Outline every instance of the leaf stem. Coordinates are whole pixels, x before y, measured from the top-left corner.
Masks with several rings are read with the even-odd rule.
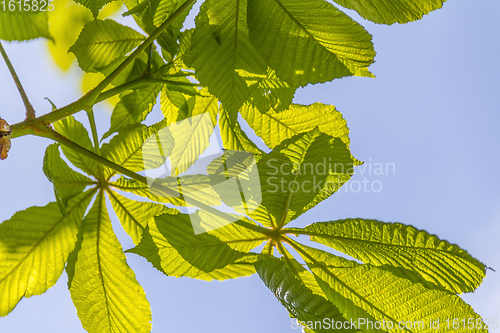
[[[306,231],[302,229],[292,228],[283,228],[281,230],[283,234],[303,235],[311,236],[318,235],[319,235],[318,233],[310,232]]]
[[[273,228],[273,230],[278,230],[277,225],[274,221],[270,215],[269,211],[267,207],[264,207],[267,214],[269,220]]]
[[[96,124],[94,115],[93,108],[92,108],[85,110],[87,114],[89,121],[91,129],[94,145],[94,150],[96,154],[100,156],[100,150],[99,141]],[[103,170],[101,163],[98,166],[99,177],[100,179],[104,179],[104,175]]]
[[[274,241],[272,238],[264,247],[262,253],[265,254],[266,254],[270,257],[274,256],[273,255],[274,245]],[[267,250],[267,253],[266,252]]]
[[[100,149],[99,142],[96,125],[95,120],[94,113],[92,108],[86,110],[90,125],[93,139],[94,143],[94,149],[96,153],[96,154],[100,155]]]
[[[299,272],[292,261],[290,257],[294,258],[293,257],[286,249],[280,241],[277,242],[278,251],[282,254],[285,259],[287,263],[291,269],[296,275],[296,276],[300,278],[300,276]]]
[[[26,112],[26,119],[31,119],[35,118],[35,111],[33,107],[29,101],[28,97],[16,72],[7,54],[4,49],[2,44],[0,42],[0,52],[6,64],[15,83],[18,89],[25,106]]]
[[[266,236],[266,239],[269,239],[270,235],[270,230],[266,228],[256,224],[252,224],[247,222],[243,220],[239,220],[235,222],[234,223],[247,229],[255,231],[260,233]]]

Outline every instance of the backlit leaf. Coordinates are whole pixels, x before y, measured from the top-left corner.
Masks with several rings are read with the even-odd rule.
[[[68,264],[72,268],[68,270],[70,293],[83,326],[89,333],[110,333],[151,332],[151,314],[148,301],[142,288],[137,281],[131,268],[127,265],[125,256],[121,246],[113,231],[105,206],[104,193],[100,192],[97,196],[96,201],[83,222],[82,239],[78,251]]]
[[[181,195],[190,197],[205,204],[213,206],[217,206],[221,204],[220,197],[214,190],[211,185],[211,181],[208,175],[186,175],[179,177],[169,177],[155,180],[150,186],[132,179],[121,177],[110,184],[114,188],[141,196],[157,202],[174,204],[174,206],[190,207],[194,205],[185,202]],[[169,190],[169,192],[165,191],[165,188]]]
[[[56,63],[64,70],[68,70],[75,59],[74,54],[68,52],[69,48],[74,44],[85,24],[93,19],[92,14],[85,8],[70,0],[56,0],[52,2],[55,10],[47,12],[49,19],[49,30],[53,40],[49,41],[48,45],[52,56]]]
[[[218,111],[218,102],[216,98],[210,97],[193,96],[194,101],[192,110],[186,116],[186,118],[173,124],[169,125],[168,129],[175,139],[175,144],[170,156],[170,161],[172,168],[171,175],[176,176],[188,170],[197,160],[200,154],[204,152],[210,144],[210,137],[216,124],[216,118]]]
[[[164,205],[147,202],[136,201],[123,196],[113,191],[108,191],[110,201],[124,229],[131,237],[135,244],[139,243],[142,237],[143,230],[147,227],[148,223],[154,222],[154,217],[171,210]]]
[[[89,137],[88,132],[83,125],[72,116],[71,116],[54,123],[54,129],[62,135],[90,151],[94,151],[93,145]],[[73,165],[82,170],[89,175],[94,176],[97,180],[97,176],[99,173],[99,167],[97,162],[87,157],[82,155],[71,149],[65,146],[61,146],[62,150],[64,154]]]
[[[166,214],[155,218],[155,222],[149,225],[140,244],[135,248],[128,251],[146,257],[157,268],[163,271],[166,275],[179,277],[184,276],[206,280],[236,278],[254,273],[252,265],[256,258],[256,254],[247,254],[246,251],[259,245],[263,240],[263,236],[258,233],[249,231],[242,232],[240,227],[236,224],[228,225],[221,230],[195,235],[193,229],[189,215],[183,214]]]
[[[119,133],[119,134],[112,138],[109,144],[104,144],[101,151],[103,157],[107,158],[115,163],[135,172],[144,170],[157,168],[163,165],[173,146],[173,139],[168,130],[162,122],[149,127],[139,124]],[[105,168],[105,177],[109,180],[112,176],[116,174],[116,170]],[[159,153],[158,142],[162,148],[163,154]],[[160,132],[161,138],[157,137]]]
[[[87,186],[94,183],[88,178],[79,173],[72,170],[60,156],[59,149],[59,144],[53,144],[48,146],[46,150],[44,159],[43,170],[46,176],[53,185],[56,199],[62,208],[61,212],[65,215],[65,209],[70,199],[83,192]]]
[[[296,88],[290,86],[290,84],[278,78],[274,70],[268,68],[266,78],[261,80],[252,95],[248,103],[259,110],[261,113],[265,113],[272,109],[279,112],[287,108],[292,102]]]
[[[420,19],[426,14],[434,10],[441,8],[445,0],[366,0],[362,1],[348,0],[333,0],[338,4],[349,9],[354,9],[364,18],[373,22],[382,24],[405,23]]]
[[[27,15],[22,15],[12,14],[7,11],[0,10],[0,39],[10,41],[20,41],[29,40],[42,37],[50,38],[47,19],[47,12],[41,12],[37,14]],[[7,8],[8,6],[8,1],[5,1]]]
[[[202,114],[204,109],[199,106],[208,105],[212,105],[218,102],[213,96],[201,96],[199,91],[194,87],[186,86],[181,89],[176,89],[181,86],[169,85],[165,85],[161,93],[161,111],[167,121],[168,125],[184,120],[198,114]],[[213,123],[216,123],[218,108],[213,107],[208,110]],[[173,77],[171,78],[182,84],[191,83],[186,77]],[[194,95],[200,95],[198,99]]]
[[[13,310],[22,297],[29,297],[42,294],[56,283],[63,271],[68,257],[75,246],[78,231],[81,224],[82,218],[94,192],[90,191],[73,198],[68,205],[65,217],[61,213],[57,204],[53,202],[43,207],[31,207],[15,214],[8,220],[0,224],[0,296],[0,316],[5,316]]]
[[[304,86],[310,83],[320,83],[330,81],[336,78],[354,75],[359,76],[374,76],[366,69],[373,61],[375,54],[371,40],[371,35],[360,25],[329,3],[323,0],[248,0],[248,26],[250,39],[253,45],[276,72],[279,78],[286,81],[295,87]]]
[[[330,196],[349,180],[353,173],[354,161],[347,146],[341,139],[332,137],[315,128],[315,130],[294,136],[275,147],[273,151],[259,160],[258,165],[261,183],[262,197],[262,205],[249,216],[270,227],[274,223],[283,226]]]
[[[403,268],[419,273],[425,280],[430,281],[455,293],[469,292],[474,290],[478,287],[485,275],[485,266],[459,247],[426,232],[407,225],[396,223],[385,223],[375,220],[347,219],[338,221],[315,223],[308,226],[304,229],[310,235],[312,240],[331,247],[347,254],[366,263],[378,266],[389,265]]]
[[[289,266],[285,263],[284,259],[270,258],[256,262],[255,266],[257,272],[264,283],[289,312],[291,317],[307,323],[324,323],[326,319],[344,322],[345,320],[339,309],[323,297],[312,292]],[[332,330],[316,324],[317,329],[307,331],[320,333],[325,332],[332,332]],[[341,327],[337,332],[356,332],[356,330],[343,330]]]
[[[263,152],[248,138],[246,134],[241,128],[239,124],[236,119],[232,119],[227,110],[223,108],[221,108],[219,120],[219,128],[221,133],[221,137],[223,142],[224,148],[232,150],[248,151],[257,155],[261,155]]]
[[[114,0],[76,0],[74,1],[78,3],[89,9],[92,13],[95,19],[98,15],[102,7],[103,7],[107,4],[113,1]]]
[[[208,0],[203,3],[199,14],[196,19],[196,28],[191,39],[191,48],[184,58],[188,65],[196,69],[196,76],[200,83],[207,87],[210,93],[217,97],[228,111],[235,115],[244,102],[249,99],[253,91],[257,86],[259,81],[266,78],[267,65],[262,57],[255,49],[248,37],[248,28],[246,23],[247,11],[247,0]]]
[[[143,42],[145,38],[143,35],[128,27],[120,24],[112,20],[107,19],[105,20],[95,20],[86,24],[75,43],[69,51],[75,54],[77,58],[79,66],[85,71],[90,72],[96,72],[100,68],[108,65],[116,59],[125,55]]]
[[[123,129],[130,125],[142,122],[151,111],[156,102],[157,97],[161,89],[161,85],[157,84],[151,84],[137,90],[133,90],[129,92],[123,93],[120,96],[120,101],[116,104],[111,117],[111,125],[109,131],[103,135],[103,139],[114,133]]]
[[[308,132],[318,127],[320,131],[331,136],[340,138],[344,143],[349,144],[349,130],[341,113],[336,110],[334,106],[316,103],[308,106],[293,104],[285,111],[278,112],[271,110],[263,114],[254,108],[249,106],[244,106],[241,110],[241,114],[246,121],[255,131],[258,136],[262,138],[268,147],[273,148],[285,140],[290,138],[300,133]]]
[[[130,0],[125,2],[129,8],[136,4],[127,14],[135,14],[136,21],[141,28],[149,34],[151,34],[176,10],[186,1],[179,0],[159,0],[143,1],[139,3],[139,1]],[[179,15],[159,36],[157,40],[164,51],[168,52],[170,57],[176,56],[179,46],[178,40],[180,36],[183,23],[191,8],[191,7]]]
[[[422,279],[418,274],[398,268],[389,266],[376,267],[368,264],[359,264],[320,250],[307,247],[303,247],[300,253],[316,277],[319,284],[330,301],[334,304],[345,314],[346,318],[357,321],[359,329],[369,330],[367,324],[359,327],[359,321],[362,317],[367,321],[386,323],[384,331],[393,331],[386,329],[392,327],[396,332],[451,332],[450,327],[446,325],[446,320],[452,318],[471,318],[475,323],[480,317],[458,296],[445,291]],[[453,328],[453,332],[471,332],[465,325]],[[430,322],[439,321],[438,327],[430,327]],[[487,332],[487,330],[477,327],[473,332]],[[405,323],[400,327],[399,322]]]

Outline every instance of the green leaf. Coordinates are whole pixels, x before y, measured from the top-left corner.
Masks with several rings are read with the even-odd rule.
[[[338,138],[334,138],[315,129],[315,130],[297,135],[284,141],[271,152],[258,162],[258,168],[260,176],[262,195],[262,205],[256,210],[250,216],[267,226],[283,226],[330,196],[349,180],[353,173],[354,163],[349,150],[344,142]]]
[[[121,246],[114,233],[106,210],[104,194],[100,192],[97,196],[96,201],[83,222],[82,239],[79,250],[68,264],[72,269],[68,271],[70,283],[70,293],[84,329],[92,333],[110,333],[151,332],[151,314],[149,304],[142,288],[137,281],[134,273],[127,263]]]
[[[188,87],[189,95],[184,90],[183,92],[172,89],[174,87],[165,85],[161,93],[161,111],[166,120],[168,125],[176,123],[189,118],[196,114],[200,114],[200,104],[207,104],[215,103],[216,99],[212,96],[195,98],[199,93],[197,89],[193,87]],[[210,109],[210,115],[213,122],[216,122],[218,108],[216,109]],[[186,78],[175,78],[183,83],[191,82]]]
[[[141,13],[148,7],[149,3],[148,1],[144,1],[140,2],[139,0],[124,0],[124,4],[128,9],[129,10],[122,14],[124,17],[132,15],[136,15]]]
[[[462,249],[422,230],[418,230],[412,226],[395,223],[385,223],[375,220],[347,219],[329,222],[315,223],[304,228],[313,241],[326,245],[362,261],[377,266],[389,265],[402,268],[419,273],[425,280],[430,281],[455,293],[470,292],[475,290],[481,283],[485,275],[485,266]]]
[[[110,3],[115,0],[75,0],[75,2],[80,4],[89,9],[92,13],[94,17],[94,19],[97,19],[97,17],[101,8],[105,6],[106,4]]]
[[[278,112],[288,108],[292,102],[296,88],[290,86],[288,83],[278,78],[274,70],[268,67],[267,73],[267,77],[259,82],[248,103],[258,109],[260,113],[265,113],[272,109]]]
[[[59,149],[59,144],[53,144],[48,146],[45,153],[43,165],[43,171],[46,176],[53,185],[56,199],[61,209],[63,215],[70,199],[83,192],[87,186],[94,184],[90,179],[72,170],[60,156]]]
[[[161,96],[160,100],[161,104],[161,111],[166,120],[168,125],[172,124],[187,118],[189,113],[193,111],[195,99],[181,92],[175,91],[171,91],[164,87],[161,92]]]
[[[154,181],[160,185],[160,187],[155,189],[155,194],[162,195],[167,198],[161,187],[164,187],[172,189],[179,193],[179,196],[175,198],[170,198],[168,201],[180,206],[185,206],[189,207],[193,205],[184,201],[184,197],[189,197],[211,206],[216,206],[221,204],[220,198],[219,196],[212,187],[211,181],[208,175],[200,174],[195,174],[193,175],[184,175],[180,177],[168,177]]]
[[[171,172],[171,176],[176,176],[188,170],[197,160],[200,154],[204,152],[210,144],[210,137],[216,124],[216,119],[218,111],[218,102],[216,98],[210,97],[194,96],[190,99],[194,99],[193,106],[184,119],[179,122],[179,117],[177,117],[178,122],[170,124],[168,128],[175,140],[175,144],[170,155],[170,162],[172,167]]]
[[[194,69],[190,67],[186,64],[185,63],[184,58],[191,48],[191,44],[192,34],[193,34],[195,29],[191,28],[192,29],[187,29],[181,32],[179,39],[179,50],[174,60],[174,63],[180,67],[193,70]]]
[[[48,27],[47,12],[41,12],[36,14],[26,15],[18,15],[7,12],[0,11],[0,39],[10,41],[20,41],[29,40],[42,37],[50,38]]]
[[[219,280],[219,281],[241,277],[248,276],[255,273],[255,269],[253,265],[256,261],[258,257],[256,254],[248,254],[236,260],[235,263],[226,265],[223,269],[216,269],[210,272],[197,272],[196,279],[207,281]],[[159,255],[159,249],[154,242],[154,241],[147,227],[143,237],[143,241],[140,246],[130,250],[128,252],[139,254],[148,260],[156,269],[165,274],[166,274],[162,267],[162,259]],[[180,263],[184,260],[181,258],[177,258],[176,262]]]
[[[115,60],[125,55],[143,42],[146,37],[132,29],[122,25],[112,20],[107,19],[105,20],[96,20],[89,22],[85,25],[76,42],[68,51],[74,53],[77,58],[80,67],[87,72],[96,72],[101,68],[110,64]]]
[[[176,0],[148,0],[140,3],[130,11],[141,19],[136,20],[141,28],[149,34],[151,34],[174,12],[182,5],[184,4],[184,1]],[[191,5],[187,10],[183,11],[160,35],[157,40],[163,50],[168,52],[171,57],[175,56],[179,49],[179,45],[178,40],[181,33],[180,31],[183,26],[183,24],[192,7]]]
[[[170,81],[165,84],[165,91],[171,92],[179,92],[183,94],[188,98],[188,96],[193,96],[198,95],[206,97],[209,97],[202,93],[194,86],[198,85],[196,83],[192,83],[190,80],[185,77],[175,76],[165,76],[164,79]],[[179,75],[183,75],[185,74],[179,71]]]
[[[359,15],[366,19],[376,23],[382,24],[405,23],[421,19],[424,15],[442,7],[445,0],[366,0],[362,2],[351,0],[334,0],[335,2],[344,7],[357,11]]]
[[[179,177],[170,177],[157,179],[151,185],[147,185],[132,179],[121,177],[109,185],[120,190],[141,196],[157,202],[174,204],[175,206],[188,207],[192,207],[192,205],[185,202],[182,196],[188,196],[208,205],[217,206],[221,204],[220,197],[214,190],[211,185],[210,176],[197,174],[195,175],[187,175]],[[163,187],[180,194],[175,196],[165,191]],[[157,188],[156,184],[160,185]]]
[[[117,132],[131,125],[144,121],[149,113],[151,112],[156,102],[157,97],[161,90],[162,86],[158,84],[150,84],[138,90],[135,90],[120,94],[120,101],[116,104],[111,117],[111,125],[109,131],[103,135],[103,139],[111,135],[112,133]]]
[[[257,272],[264,283],[273,293],[280,302],[288,311],[291,317],[304,322],[305,326],[309,325],[309,329],[317,327],[315,330],[309,330],[309,332],[333,332],[325,325],[315,325],[315,323],[325,323],[325,319],[339,321],[343,322],[345,319],[337,307],[321,296],[315,293],[305,285],[304,281],[288,266],[284,259],[270,258],[264,260],[260,260],[255,263],[255,267]],[[358,330],[344,330],[343,328],[334,331],[343,332],[354,332]]]
[[[132,63],[120,72],[113,81],[113,86],[118,86],[143,77],[147,72],[150,75],[154,75],[165,63],[163,59],[154,48],[152,51],[144,52],[140,53],[132,62]],[[120,66],[125,59],[125,57],[118,57],[105,66],[96,68],[96,70],[105,76],[109,75]],[[145,83],[140,87],[143,88],[149,83]],[[125,96],[126,92],[123,93]]]
[[[320,83],[347,76],[374,76],[366,69],[373,61],[375,54],[370,34],[360,25],[326,1],[320,0],[248,0],[248,21],[249,35],[252,43],[264,57],[275,71],[279,78],[288,82],[294,87],[304,86],[310,83]]]
[[[142,202],[133,200],[123,196],[113,191],[108,191],[108,195],[111,203],[125,231],[130,235],[134,243],[137,244],[141,241],[143,231],[147,226],[150,223],[154,221],[154,217],[172,210],[164,205],[157,204],[149,202]]]
[[[234,278],[250,275],[254,272],[252,265],[257,258],[255,254],[247,254],[246,252],[262,243],[265,238],[262,234],[242,227],[235,223],[231,224],[219,229],[196,235],[194,233],[190,215],[182,214],[172,214],[168,213],[155,218],[155,222],[149,224],[139,245],[128,251],[145,257],[156,267],[167,275],[178,277],[186,276],[204,280],[218,280]],[[206,218],[207,214],[202,212],[193,214],[202,220]]]
[[[245,132],[241,128],[239,124],[236,119],[232,119],[227,110],[223,108],[221,108],[219,120],[219,127],[223,144],[225,149],[240,151],[247,151],[252,153],[256,155],[262,155],[263,153],[247,136]]]
[[[165,81],[161,94],[161,109],[164,116],[169,119],[169,124],[175,121],[173,116],[171,120],[170,112],[174,112],[174,114],[178,115],[178,109],[187,110],[184,112],[180,112],[187,114],[190,108],[192,111],[194,100],[193,100],[186,106],[186,101],[191,99],[189,98],[196,95],[204,96],[208,98],[212,97],[204,90],[199,90],[196,86],[197,84],[190,81],[187,76],[191,76],[191,74],[183,71],[177,67],[170,67],[166,73],[160,75]],[[177,64],[175,66],[183,66]]]
[[[370,332],[377,331],[359,324],[359,318],[373,321],[385,322],[386,328],[392,324],[395,331],[406,332],[451,332],[446,323],[446,319],[459,318],[473,318],[474,324],[480,317],[459,296],[445,291],[421,278],[418,274],[399,268],[388,266],[376,267],[369,264],[359,264],[320,250],[302,246],[300,253],[316,277],[319,284],[330,301],[338,307],[347,318],[358,322],[358,328]],[[400,329],[397,324],[410,322],[413,327],[406,329]],[[459,328],[454,328],[452,332],[471,332],[461,324]],[[440,321],[439,327],[430,329],[430,322]],[[474,332],[487,332],[487,330],[475,328]],[[390,331],[386,329],[381,331]]]
[[[267,234],[262,233],[263,228],[257,226],[255,222],[243,216],[231,214],[231,216],[238,217],[233,223],[214,229],[207,231],[208,234],[227,244],[232,249],[243,252],[248,252],[260,245],[269,238]],[[220,220],[220,217],[216,216],[206,211],[199,211],[196,213],[191,215],[191,221],[199,222],[204,226],[213,226],[214,224],[213,220]]]
[[[154,0],[149,2],[150,10],[146,13],[153,24],[157,27],[164,23],[164,21],[168,19],[175,10],[179,8],[186,1],[180,0]],[[166,30],[170,33],[175,31],[177,34],[177,38],[183,25],[185,19],[189,13],[192,6],[188,9],[169,26],[171,30]]]
[[[11,219],[0,224],[0,296],[0,316],[5,316],[13,310],[22,297],[29,297],[42,294],[56,283],[63,271],[67,259],[74,247],[77,239],[77,235],[82,218],[94,192],[90,191],[72,199],[68,205],[65,217],[61,214],[57,204],[53,202],[43,207],[31,207],[13,215]]]
[[[88,133],[84,126],[72,116],[71,116],[54,123],[54,127],[57,132],[74,142],[87,149],[87,150],[94,151],[94,149]],[[63,153],[74,166],[80,169],[89,175],[94,176],[97,180],[99,172],[99,166],[97,162],[84,156],[65,146],[61,146]]]
[[[138,124],[124,130],[111,139],[109,143],[102,146],[101,152],[103,157],[134,172],[141,171],[147,169],[154,169],[159,167],[164,164],[166,159],[173,147],[173,138],[164,122],[159,123],[148,127],[142,124]],[[105,168],[104,176],[108,180],[117,173],[114,169]],[[158,147],[161,147],[161,152]]]
[[[270,148],[274,148],[282,142],[300,133],[308,132],[318,127],[320,131],[331,136],[340,138],[345,144],[349,145],[349,130],[340,112],[333,106],[320,103],[315,103],[308,106],[293,104],[285,111],[278,112],[271,110],[264,114],[261,113],[253,107],[246,105],[240,111],[242,116],[252,128],[258,136],[262,138],[265,144]]]
[[[236,212],[250,216],[250,213],[257,209],[262,201],[262,194],[260,186],[260,179],[255,157],[252,153],[240,151],[224,150],[223,155],[215,159],[206,167],[214,190],[219,194],[224,203],[228,206],[235,208]]]
[[[246,22],[247,12],[247,0],[207,0],[203,4],[196,19],[196,27],[191,39],[191,47],[184,59],[189,66],[196,68],[196,76],[202,85],[207,87],[210,93],[217,97],[223,105],[231,114],[235,115],[244,102],[250,98],[254,89],[256,89],[259,81],[266,78],[267,65],[262,57],[255,49],[248,37],[248,30]]]

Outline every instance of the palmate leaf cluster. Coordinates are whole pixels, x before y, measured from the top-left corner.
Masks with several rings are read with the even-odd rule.
[[[430,329],[427,323],[452,318],[472,318],[475,332],[487,332],[479,316],[458,295],[476,290],[485,275],[485,265],[457,246],[412,226],[362,219],[314,222],[303,228],[291,228],[286,225],[333,194],[350,179],[360,162],[349,151],[349,130],[341,113],[334,106],[317,103],[306,106],[292,103],[295,90],[301,87],[348,76],[374,77],[368,68],[376,56],[370,34],[336,5],[355,10],[364,18],[380,24],[409,23],[442,6],[443,0],[379,0],[363,1],[335,0],[335,4],[322,0],[207,0],[202,3],[193,29],[182,29],[189,10],[183,12],[111,82],[116,89],[124,86],[111,116],[109,130],[101,138],[105,143],[93,142],[84,126],[70,116],[53,124],[55,130],[69,140],[134,173],[163,166],[167,157],[175,167],[161,185],[171,191],[180,191],[179,196],[161,196],[147,185],[64,145],[51,144],[46,151],[42,169],[54,188],[55,201],[43,207],[30,207],[0,225],[0,316],[8,315],[22,298],[41,294],[51,288],[66,269],[70,293],[84,328],[90,332],[150,332],[152,314],[144,291],[138,283],[112,227],[106,204],[107,200],[137,247],[125,251],[142,256],[165,275],[206,280],[224,280],[257,274],[306,332],[348,331],[353,332],[452,332],[472,331],[466,327]],[[83,71],[108,76],[185,2],[172,0],[125,0],[126,16],[133,16],[141,32],[104,17],[99,12],[109,1],[76,1],[87,9],[63,0],[55,2],[55,12],[25,13],[0,12],[0,39],[21,40],[43,37],[61,42],[51,50],[63,68],[73,61],[57,49],[65,45]],[[260,199],[252,211],[213,187],[215,163],[206,175],[185,173],[210,144],[210,136],[218,129],[226,152],[245,151],[253,154],[259,174]],[[205,209],[189,215],[177,209],[191,205],[188,198],[212,207],[226,204],[239,213],[234,223],[197,235],[193,232],[192,218],[210,226],[220,217]],[[63,33],[55,28],[68,18],[56,13],[58,5],[66,5],[81,31]],[[356,326],[326,327],[325,318],[342,323],[355,322],[360,318],[388,325],[375,328]],[[149,154],[144,147],[150,137],[166,131],[170,134],[162,139],[162,155]],[[243,118],[271,151],[266,153],[250,140],[239,124]],[[151,126],[142,124],[159,99],[164,120]],[[210,122],[191,122],[189,130],[176,130],[176,123],[205,114]],[[341,256],[299,243],[302,237],[345,254]],[[399,328],[399,322],[425,322],[423,327]]]

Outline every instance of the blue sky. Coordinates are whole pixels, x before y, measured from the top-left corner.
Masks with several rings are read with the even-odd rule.
[[[363,173],[359,169],[351,184],[382,183],[382,191],[365,193],[350,185],[295,221],[294,225],[303,226],[312,222],[358,217],[410,224],[457,244],[498,272],[488,271],[485,281],[475,294],[464,295],[464,299],[484,318],[500,318],[500,240],[500,179],[498,175],[500,134],[500,67],[498,63],[500,48],[500,2],[493,0],[478,1],[450,0],[439,10],[414,23],[387,27],[360,21],[373,35],[377,57],[371,69],[378,79],[348,78],[321,85],[309,86],[297,92],[294,102],[304,104],[319,102],[335,105],[343,114],[350,129],[352,155],[367,163]],[[145,290],[153,310],[153,332],[215,332],[220,333],[293,332],[288,314],[257,276],[230,281],[209,283],[183,278],[170,278],[159,273],[144,260],[134,255],[126,255]],[[13,141],[9,158],[1,163],[0,221],[8,219],[13,213],[33,205],[44,205],[53,199],[52,187],[41,171],[43,155],[49,140],[32,137],[23,137]],[[59,107],[79,98],[78,71],[74,67],[67,73],[62,73],[48,56],[45,42],[3,43],[39,115],[51,108],[45,97],[50,97]],[[33,333],[83,332],[66,287],[66,274],[44,295],[22,300],[15,310],[6,318],[0,318],[0,332]],[[12,124],[24,119],[22,102],[4,64],[0,61],[0,116]],[[101,108],[96,111],[99,131],[104,134],[109,124],[109,113]],[[377,167],[376,163],[395,165],[395,172],[379,175],[369,172],[369,166]],[[116,227],[125,248],[131,247],[130,240]],[[85,121],[81,114],[78,119]]]

